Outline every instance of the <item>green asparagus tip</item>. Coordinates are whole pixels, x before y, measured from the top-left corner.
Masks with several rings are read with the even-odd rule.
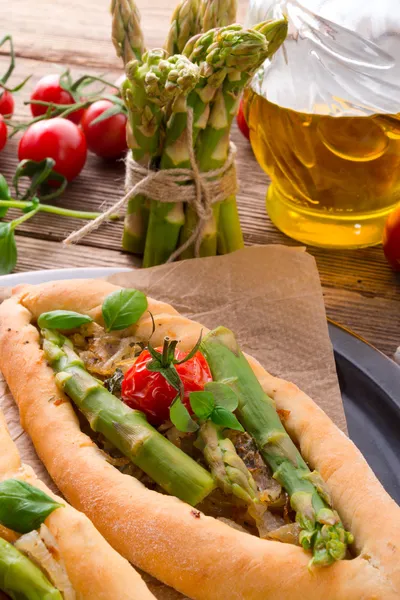
[[[266,38],[268,42],[268,58],[271,58],[283,43],[287,37],[288,29],[288,22],[286,16],[283,19],[275,21],[266,21],[259,24],[254,27],[255,30],[263,34]]]

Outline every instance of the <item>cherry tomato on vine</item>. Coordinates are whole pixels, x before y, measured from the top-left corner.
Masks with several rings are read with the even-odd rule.
[[[9,91],[5,90],[1,93],[0,91],[0,114],[6,117],[10,117],[13,115],[14,109],[14,99],[12,95]]]
[[[383,249],[387,260],[396,271],[400,271],[400,205],[389,215],[385,225],[383,237]]]
[[[2,115],[0,115],[0,151],[5,147],[7,140],[7,134],[8,136],[7,128],[6,124]]]
[[[127,150],[126,130],[127,116],[122,113],[118,113],[107,118],[97,123],[92,122],[110,108],[114,106],[112,102],[108,100],[100,100],[95,102],[87,108],[81,121],[81,126],[84,132],[89,150],[101,157],[106,158],[116,158],[120,156]]]
[[[36,85],[31,95],[31,100],[46,102],[57,104],[71,105],[77,103],[70,92],[61,87],[60,82],[60,76],[57,74],[50,74],[41,78]],[[30,104],[31,112],[34,117],[35,117],[45,114],[49,107],[38,104]],[[85,110],[81,108],[68,115],[67,118],[77,124],[79,123]]]
[[[147,365],[152,359],[148,350],[144,350],[139,356],[134,364],[126,373],[122,383],[122,399],[130,407],[144,412],[152,424],[159,425],[169,419],[169,409],[178,392],[167,381],[161,373],[147,370]],[[193,357],[181,364],[174,365],[184,387],[184,394],[183,403],[191,414],[192,412],[189,401],[190,392],[203,390],[205,384],[212,380],[210,369],[203,355],[198,351]],[[175,358],[180,360],[186,356],[186,352],[176,350]],[[162,351],[162,347],[156,350]]]
[[[239,105],[239,108],[236,119],[237,120],[237,124],[242,134],[248,139],[250,138],[249,127],[246,120],[244,113],[243,100],[243,98],[242,98]]]
[[[19,160],[28,159],[40,161],[48,157],[55,159],[55,165],[54,170],[63,175],[70,181],[76,177],[80,173],[84,166],[87,155],[87,147],[85,137],[81,129],[72,122],[61,118],[57,117],[51,119],[39,121],[33,124],[26,130],[19,143],[18,152]]]

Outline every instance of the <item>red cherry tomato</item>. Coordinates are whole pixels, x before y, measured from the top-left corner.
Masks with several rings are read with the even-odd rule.
[[[122,383],[122,400],[132,408],[137,409],[145,413],[151,423],[158,426],[169,419],[169,409],[176,396],[177,392],[160,373],[147,370],[147,365],[152,358],[148,350],[144,350],[139,356],[134,364],[126,373]],[[203,355],[198,351],[191,359],[179,365],[175,365],[184,387],[184,395],[183,402],[187,409],[191,412],[189,397],[190,392],[203,390],[206,383],[212,380],[210,369]],[[188,353],[177,350],[175,356],[179,360],[185,357]]]
[[[389,216],[386,222],[383,235],[383,249],[387,260],[396,271],[400,271],[400,204]]]
[[[127,150],[126,133],[126,129],[127,117],[122,113],[117,114],[97,123],[93,124],[93,121],[111,107],[114,105],[110,100],[99,100],[88,107],[80,123],[86,137],[88,148],[94,153],[103,158],[116,158],[120,156]]]
[[[244,115],[243,98],[242,98],[240,102],[238,113],[236,117],[238,126],[242,134],[248,139],[250,138],[250,134],[248,125]]]
[[[11,117],[13,115],[14,109],[14,99],[12,95],[9,91],[5,90],[1,93],[0,98],[0,114],[7,117]]]
[[[36,85],[31,95],[31,100],[47,102],[51,102],[55,104],[62,104],[66,105],[71,104],[75,104],[75,100],[71,94],[71,93],[63,89],[60,84],[60,76],[56,74],[52,74],[42,77]],[[30,104],[31,112],[34,117],[45,114],[49,107],[38,104]],[[84,109],[79,109],[66,117],[78,125],[84,113]]]
[[[5,146],[7,141],[7,137],[8,133],[7,132],[7,128],[6,124],[2,115],[0,115],[0,152]]]
[[[55,165],[54,170],[63,175],[70,181],[76,177],[82,170],[86,161],[87,151],[85,136],[79,127],[70,121],[55,117],[57,118],[39,121],[33,124],[26,130],[19,143],[18,152],[19,160],[28,159],[40,161],[48,157],[55,159]]]

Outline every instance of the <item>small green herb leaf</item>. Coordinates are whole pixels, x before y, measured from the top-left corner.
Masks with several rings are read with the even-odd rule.
[[[57,310],[43,313],[38,317],[38,326],[42,329],[56,329],[67,330],[72,329],[93,321],[93,320],[90,316],[81,314],[73,311]]]
[[[241,431],[243,432],[244,430],[242,426],[239,422],[234,414],[226,409],[222,406],[216,406],[213,411],[210,418],[215,424],[231,429]]]
[[[0,483],[0,523],[4,526],[14,531],[21,533],[27,533],[40,527],[48,515],[63,505],[56,502],[46,494],[37,488],[25,482],[15,479],[8,479]]]
[[[231,412],[235,411],[238,406],[238,398],[235,392],[227,385],[223,383],[219,382],[210,382],[205,385],[205,390],[213,395],[216,405],[224,407],[227,410]]]
[[[192,419],[187,409],[182,402],[178,394],[173,402],[170,407],[170,419],[173,424],[179,431],[188,432],[192,432],[196,431],[199,427],[197,423]]]
[[[205,391],[200,391],[196,392],[190,392],[190,404],[193,411],[198,418],[204,420],[208,419],[212,413],[215,407],[215,401],[212,393]]]
[[[17,251],[14,233],[11,223],[0,223],[0,275],[4,275],[10,273],[15,267],[17,259]]]
[[[3,175],[0,175],[0,199],[3,200],[10,200],[10,194],[9,187]],[[0,218],[3,217],[7,213],[8,209],[7,207],[0,207]]]
[[[146,310],[148,305],[146,295],[139,291],[134,289],[121,289],[111,293],[105,299],[103,303],[102,310],[106,331],[121,330],[135,324]]]

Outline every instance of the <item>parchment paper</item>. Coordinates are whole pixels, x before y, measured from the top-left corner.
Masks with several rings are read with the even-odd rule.
[[[341,429],[346,430],[345,419],[328,331],[321,286],[314,258],[300,249],[274,245],[250,247],[230,255],[192,260],[114,275],[109,280],[122,286],[138,288],[155,298],[172,304],[178,311],[210,328],[223,324],[235,332],[243,349],[258,359],[265,368],[273,374],[294,382],[305,391],[322,407]],[[0,375],[0,404],[6,416],[10,432],[18,447],[23,460],[34,468],[39,477],[56,490],[26,435],[21,429],[15,404]],[[180,594],[146,576],[153,593],[164,600],[183,598]],[[4,289],[3,297],[8,295]]]

